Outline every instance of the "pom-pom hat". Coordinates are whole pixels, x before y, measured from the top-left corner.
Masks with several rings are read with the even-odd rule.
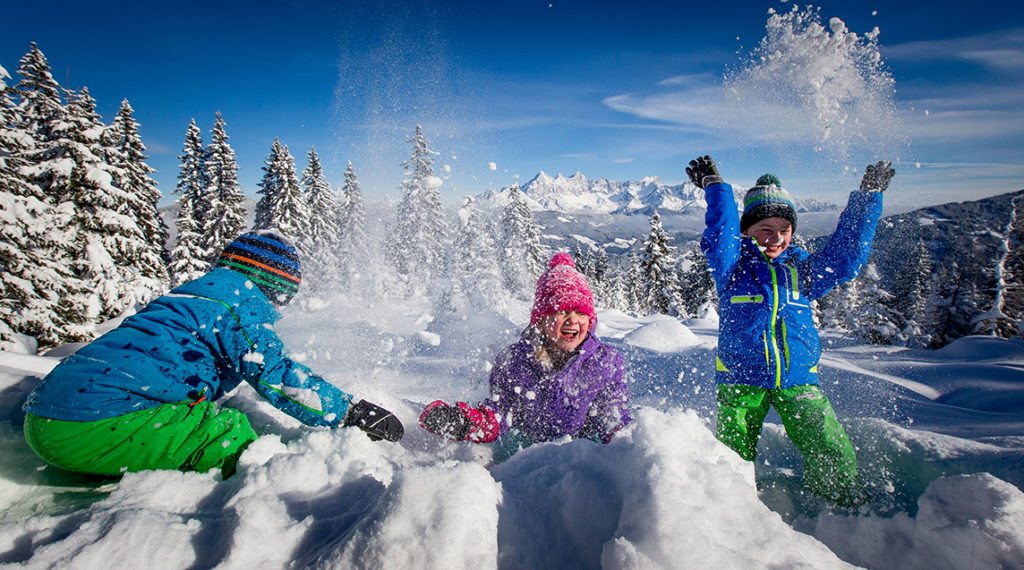
[[[755,224],[767,218],[778,217],[788,220],[795,231],[797,218],[795,202],[790,194],[781,187],[781,182],[776,175],[769,173],[758,178],[756,185],[748,190],[744,198],[743,211],[739,228],[744,232]]]
[[[279,233],[273,230],[245,233],[226,246],[217,261],[217,267],[225,267],[244,274],[274,303],[280,306],[287,305],[298,291],[301,280],[301,271],[297,250]]]
[[[575,311],[588,315],[592,321],[596,320],[592,293],[585,276],[578,272],[570,255],[565,252],[558,252],[549,261],[548,268],[538,279],[534,303],[531,312],[530,325],[536,325],[545,317],[561,311]]]

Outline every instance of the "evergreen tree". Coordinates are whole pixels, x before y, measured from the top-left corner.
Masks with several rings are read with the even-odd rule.
[[[930,337],[922,324],[926,318],[932,278],[932,265],[930,253],[923,240],[919,239],[914,251],[906,263],[901,265],[896,279],[895,310],[902,315],[902,330],[900,336],[909,346],[927,346],[930,342]]]
[[[66,147],[73,166],[67,181],[66,191],[73,205],[72,236],[76,273],[84,282],[89,294],[88,319],[98,322],[119,316],[139,302],[151,298],[163,285],[158,281],[141,277],[137,264],[150,246],[142,229],[135,223],[132,199],[125,190],[114,185],[115,180],[123,177],[124,172],[113,167],[104,160],[107,153],[101,142],[104,127],[96,110],[96,104],[86,87],[79,92],[71,95],[64,122],[58,131],[71,143]]]
[[[303,262],[313,270],[308,274],[316,276],[314,281],[330,282],[338,273],[338,255],[339,236],[338,213],[339,208],[336,197],[325,177],[316,149],[311,147],[307,157],[307,165],[303,172],[302,184],[304,191],[308,216],[308,229],[299,244]]]
[[[261,197],[256,206],[255,230],[275,229],[295,243],[299,243],[307,231],[308,214],[304,198],[298,181],[293,158],[287,146],[282,144],[275,138],[271,151],[265,162],[263,178],[258,186]]]
[[[62,101],[62,90],[53,77],[51,68],[45,56],[34,42],[30,44],[30,51],[23,56],[19,62],[18,74],[22,78],[15,88],[20,98],[17,127],[35,142],[36,150],[45,151],[58,137],[55,132],[57,126],[64,117],[64,109]],[[40,186],[45,188],[48,184]]]
[[[339,252],[341,271],[343,282],[351,284],[364,268],[370,266],[370,242],[366,229],[366,213],[361,188],[352,163],[349,160],[345,173],[345,180],[342,192],[343,199],[340,205],[339,224]]]
[[[210,143],[204,153],[204,169],[205,195],[208,205],[201,224],[202,241],[206,261],[211,264],[215,262],[226,245],[246,231],[246,214],[243,194],[238,181],[238,167],[235,153],[229,143],[224,120],[220,112],[217,112],[211,135]]]
[[[603,290],[608,278],[609,263],[606,251],[602,248],[598,246],[592,259],[591,267],[592,275],[592,282],[599,290]]]
[[[127,100],[123,100],[112,125],[104,133],[107,161],[116,171],[114,185],[126,194],[122,213],[131,217],[142,233],[142,241],[138,246],[136,259],[129,260],[137,271],[138,280],[139,302],[146,303],[163,290],[169,281],[167,266],[169,255],[166,249],[167,229],[158,211],[158,205],[161,195],[154,180],[149,175],[156,171],[146,163],[146,149],[139,134],[139,126],[134,117],[134,111]]]
[[[34,337],[45,347],[71,341],[85,341],[90,337],[87,291],[86,286],[76,275],[76,254],[71,245],[77,233],[72,224],[75,207],[71,197],[72,174],[76,163],[74,157],[77,144],[68,138],[68,125],[61,95],[62,90],[54,79],[48,61],[33,42],[28,53],[20,60],[18,72],[21,78],[15,89],[20,98],[13,128],[31,143],[20,146],[17,159],[24,165],[19,171],[39,192],[38,196],[47,205],[39,220],[44,228],[35,238],[32,257],[39,262],[40,271],[32,281],[45,293],[32,302],[33,308],[27,318],[32,324],[22,332]]]
[[[541,229],[527,205],[518,186],[514,185],[508,189],[509,201],[503,212],[501,220],[502,235],[499,247],[499,257],[504,273],[505,287],[515,295],[524,299],[533,294],[536,281],[545,268],[547,253],[540,241]]]
[[[1018,197],[1013,200],[1014,213],[1013,222],[1008,233],[1007,242],[1008,249],[1004,264],[1003,289],[1003,312],[1007,319],[1005,327],[1000,330],[1000,335],[1006,337],[1024,337],[1024,200]]]
[[[626,273],[619,268],[609,267],[605,275],[603,299],[605,307],[626,311],[630,311],[625,281],[626,277]]]
[[[627,270],[624,280],[626,291],[626,298],[627,310],[645,314],[650,311],[650,306],[644,294],[645,289],[641,258],[636,251],[632,251],[629,255]]]
[[[472,198],[467,198],[459,212],[460,223],[450,254],[448,274],[453,284],[453,295],[461,294],[469,299],[474,305],[482,307],[492,306],[502,287],[500,272],[498,265],[497,249],[492,235],[493,231],[486,223],[476,208]]]
[[[1019,199],[1016,197],[1011,200],[1010,216],[1001,234],[1001,254],[996,260],[992,273],[992,286],[991,303],[988,309],[974,318],[974,333],[1009,338],[1019,334],[1020,320],[1021,315],[1014,306],[1007,313],[1007,292],[1013,293],[1020,283],[1011,280],[1015,273],[1014,269],[1019,262],[1020,253],[1014,250],[1020,248],[1015,242],[1019,242],[1020,231],[1019,210]]]
[[[445,220],[438,188],[442,183],[433,173],[433,158],[437,153],[430,149],[421,127],[417,124],[414,136],[410,139],[413,149],[410,159],[404,162],[405,175],[401,186],[403,197],[397,208],[396,226],[391,243],[398,273],[405,281],[404,286],[416,290],[419,284],[428,284],[442,273],[448,226]]]
[[[56,339],[61,335],[55,328],[55,310],[61,288],[61,273],[47,253],[53,248],[49,218],[49,208],[40,189],[28,181],[20,170],[27,164],[23,157],[32,150],[34,140],[17,126],[21,123],[13,97],[13,90],[8,87],[9,73],[0,65],[0,350],[21,351],[23,347],[18,335]],[[31,344],[23,348],[32,351]]]
[[[856,281],[859,281],[859,306],[860,310],[855,321],[856,327],[853,332],[857,336],[874,344],[891,344],[898,334],[900,329],[897,324],[899,320],[898,316],[890,307],[893,296],[880,286],[880,277],[874,264],[868,263],[862,270]]]
[[[210,270],[210,264],[203,240],[204,209],[209,203],[204,199],[206,186],[203,162],[204,153],[200,130],[193,119],[187,128],[179,165],[178,181],[174,192],[179,195],[178,202],[178,210],[175,224],[177,232],[176,244],[172,252],[172,264],[170,268],[174,284],[180,284],[195,279]]]
[[[659,214],[655,212],[650,219],[651,228],[644,245],[640,268],[643,279],[643,293],[647,305],[654,311],[665,314],[676,314],[681,304],[679,297],[679,283],[676,271],[676,261],[673,255],[675,248],[669,245],[669,237],[662,227]]]
[[[680,295],[683,309],[688,317],[701,317],[717,305],[717,296],[714,281],[709,268],[707,258],[699,246],[694,246],[684,258],[685,269],[680,282]]]

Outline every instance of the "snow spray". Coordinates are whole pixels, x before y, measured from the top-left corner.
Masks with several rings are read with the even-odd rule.
[[[806,156],[808,146],[822,159],[860,171],[864,164],[880,159],[896,160],[907,151],[907,142],[897,126],[894,99],[895,81],[885,65],[879,51],[877,27],[862,35],[850,31],[841,19],[832,17],[826,26],[821,23],[820,8],[793,6],[789,12],[780,13],[771,8],[764,39],[735,69],[726,71],[723,83],[726,111],[723,115],[727,127],[756,145],[767,144],[776,148],[783,159],[795,155]]]

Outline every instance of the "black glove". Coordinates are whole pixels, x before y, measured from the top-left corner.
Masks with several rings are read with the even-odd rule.
[[[424,428],[437,435],[458,441],[465,440],[471,428],[471,423],[459,407],[446,405],[435,406],[423,414],[420,420]]]
[[[884,192],[888,186],[895,173],[890,161],[880,161],[873,165],[868,165],[860,185],[860,190],[872,192]]]
[[[369,402],[362,400],[350,406],[343,423],[343,427],[357,427],[367,433],[369,438],[375,441],[383,439],[393,443],[398,441],[404,436],[404,427],[398,418],[388,410]]]
[[[688,166],[685,170],[691,182],[702,189],[709,185],[723,181],[714,161],[709,155],[705,155],[690,161]]]

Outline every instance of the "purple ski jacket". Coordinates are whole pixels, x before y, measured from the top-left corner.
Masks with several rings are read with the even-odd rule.
[[[494,412],[502,434],[514,428],[534,442],[549,441],[566,435],[608,442],[616,431],[632,421],[628,410],[629,396],[622,356],[615,350],[604,344],[592,334],[588,334],[575,356],[560,370],[545,371],[534,355],[534,346],[526,336],[503,351],[498,357],[490,375],[491,397],[481,405]]]

